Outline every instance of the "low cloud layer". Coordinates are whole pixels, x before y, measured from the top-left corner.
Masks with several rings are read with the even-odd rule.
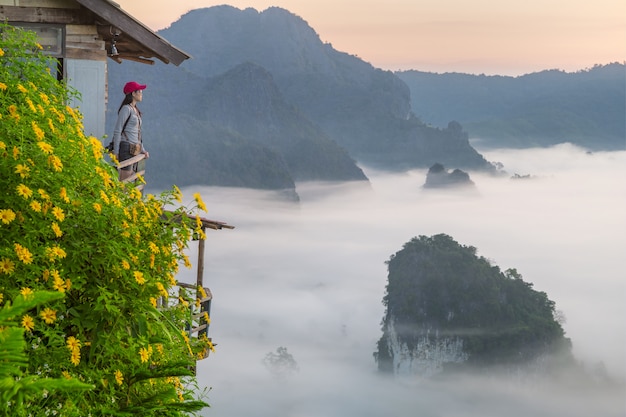
[[[625,274],[626,222],[626,152],[590,154],[566,144],[552,149],[484,152],[489,160],[502,162],[509,174],[530,175],[529,179],[492,178],[471,173],[477,192],[464,194],[422,191],[426,169],[391,175],[364,168],[372,184],[298,184],[299,205],[282,201],[270,192],[197,186],[183,191],[186,196],[199,191],[209,209],[208,218],[229,222],[236,230],[209,231],[206,249],[205,283],[213,292],[211,333],[218,350],[198,366],[202,386],[210,387],[208,416],[378,416],[391,412],[395,415],[448,416],[506,415],[511,416],[622,416],[626,411],[623,386],[589,392],[589,385],[549,379],[532,381],[491,375],[453,379],[395,379],[378,376],[372,354],[379,336],[387,274],[385,262],[414,236],[446,233],[462,244],[471,246],[502,269],[515,268],[538,290],[546,292],[566,317],[565,330],[573,343],[575,356],[592,368],[604,366],[617,381],[626,378]],[[266,354],[285,346],[298,364],[299,372],[283,380],[275,379],[262,362]],[[194,272],[183,272],[183,279],[194,281]]]

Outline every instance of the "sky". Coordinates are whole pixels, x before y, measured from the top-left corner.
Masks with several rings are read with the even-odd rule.
[[[548,69],[557,69],[572,72],[610,63],[626,61],[626,3],[622,0],[528,0],[524,1],[460,0],[316,0],[233,0],[227,3],[209,0],[116,0],[124,10],[155,31],[167,27],[189,10],[226,4],[242,9],[250,7],[260,11],[272,6],[282,7],[304,19],[318,34],[323,42],[331,43],[336,50],[355,55],[379,68],[393,71],[414,69],[424,71],[516,76]]]
[[[452,378],[384,378],[377,374],[373,354],[380,335],[387,272],[385,262],[414,236],[446,233],[462,245],[475,246],[478,254],[503,270],[514,268],[539,291],[545,291],[565,319],[563,326],[576,358],[589,369],[603,368],[617,381],[626,381],[626,283],[624,279],[626,236],[625,152],[590,152],[567,144],[544,149],[482,151],[491,162],[501,162],[509,174],[532,175],[527,181],[471,174],[477,190],[468,194],[423,191],[426,170],[389,174],[363,167],[371,183],[299,183],[296,187],[302,201],[296,205],[279,200],[274,192],[199,186],[182,189],[186,202],[193,203],[192,194],[199,191],[209,210],[206,217],[235,225],[233,230],[207,231],[205,258],[205,283],[213,293],[210,334],[218,349],[198,365],[199,387],[207,389],[211,407],[202,415],[274,417],[377,417],[383,415],[457,416],[568,417],[621,417],[626,415],[626,384],[602,384],[594,379],[543,377],[534,374],[498,375],[468,375]],[[297,362],[299,371],[283,379],[276,379],[263,364],[264,356],[284,346]],[[195,271],[183,269],[178,279],[195,282]],[[190,249],[193,264],[197,248]]]

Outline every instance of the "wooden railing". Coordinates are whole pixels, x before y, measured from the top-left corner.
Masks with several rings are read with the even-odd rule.
[[[125,167],[131,166],[137,162],[137,171],[134,171],[130,176],[123,179],[122,182],[129,183],[137,181],[139,176],[145,176],[145,162],[141,162],[146,160],[145,154],[141,153],[137,155],[125,160],[120,162],[117,166],[118,173]],[[141,191],[144,187],[144,183],[140,183],[135,187]]]
[[[210,340],[212,339],[208,337],[209,324],[211,324],[206,320],[205,313],[210,317],[212,294],[209,288],[203,287],[204,292],[206,296],[200,298],[200,294],[199,288],[192,284],[178,282],[177,285],[180,287],[192,290],[196,290],[196,298],[199,298],[200,309],[201,310],[191,315],[191,321],[187,328],[190,337],[200,337],[204,335]]]

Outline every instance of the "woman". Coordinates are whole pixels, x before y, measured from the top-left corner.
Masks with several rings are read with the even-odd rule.
[[[149,158],[149,154],[144,147],[141,138],[141,112],[137,106],[137,103],[141,102],[143,97],[143,90],[148,86],[132,81],[125,84],[123,90],[125,97],[118,110],[118,116],[113,135],[113,152],[120,162],[128,159],[140,153],[144,154],[145,158]],[[119,173],[119,179],[122,180],[131,176],[136,169],[136,163],[132,166],[122,167]]]

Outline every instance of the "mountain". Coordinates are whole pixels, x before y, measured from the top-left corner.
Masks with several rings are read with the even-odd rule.
[[[386,307],[382,335],[375,355],[380,371],[398,374],[434,375],[450,368],[497,366],[522,366],[535,362],[549,363],[549,357],[570,358],[571,344],[559,322],[555,318],[555,304],[544,292],[536,291],[513,269],[503,272],[484,258],[476,255],[476,248],[461,245],[445,234],[430,237],[422,236],[411,239],[388,262],[388,282],[383,302]]]
[[[273,7],[261,12],[251,9],[241,10],[227,5],[208,8],[192,10],[159,34],[194,57],[177,68],[158,64],[150,66],[130,62],[109,66],[109,91],[120,91],[127,80],[135,80],[149,84],[141,108],[145,112],[144,137],[151,154],[147,176],[151,184],[168,188],[174,180],[188,184],[197,181],[209,185],[234,185],[268,188],[288,186],[296,181],[317,180],[368,180],[357,164],[375,164],[388,169],[400,169],[429,166],[437,162],[469,169],[494,169],[469,143],[467,134],[458,123],[442,129],[429,127],[411,114],[408,87],[395,74],[375,68],[356,57],[334,50],[331,45],[322,43],[313,29],[303,20],[284,9]],[[269,178],[239,171],[239,166],[252,164],[257,167],[271,164]],[[110,101],[107,113],[107,131],[111,132],[119,103]],[[237,147],[225,146],[237,142]],[[238,161],[240,154],[246,161]]]
[[[236,66],[222,75],[216,76],[207,87],[193,114],[201,120],[213,120],[228,129],[239,133],[281,153],[294,180],[367,180],[365,175],[344,149],[331,139],[318,127],[310,121],[295,107],[284,100],[270,73],[261,66],[248,62]]]
[[[554,70],[549,70],[517,77],[474,75],[454,73],[439,74],[416,71],[395,72],[410,88],[412,111],[422,119],[439,126],[444,126],[451,120],[461,123],[472,138],[479,139],[480,147],[512,147],[517,148],[552,145],[568,142],[593,150],[622,150],[626,148],[626,65],[614,63],[572,73]]]
[[[193,55],[194,59],[184,62],[182,66],[193,74],[215,76],[245,62],[252,62],[268,70],[287,101],[295,106],[309,119],[346,150],[360,163],[381,165],[387,168],[400,169],[419,166],[429,166],[436,162],[472,169],[491,169],[490,164],[470,146],[466,136],[454,130],[430,128],[412,115],[408,87],[392,72],[377,69],[357,57],[335,50],[329,43],[322,43],[316,32],[301,18],[282,8],[271,7],[262,12],[250,8],[243,10],[228,6],[191,10],[159,34]]]
[[[437,163],[429,168],[423,188],[427,189],[460,188],[475,187],[474,183],[470,178],[469,174],[459,169],[455,169],[450,172],[441,164]]]

